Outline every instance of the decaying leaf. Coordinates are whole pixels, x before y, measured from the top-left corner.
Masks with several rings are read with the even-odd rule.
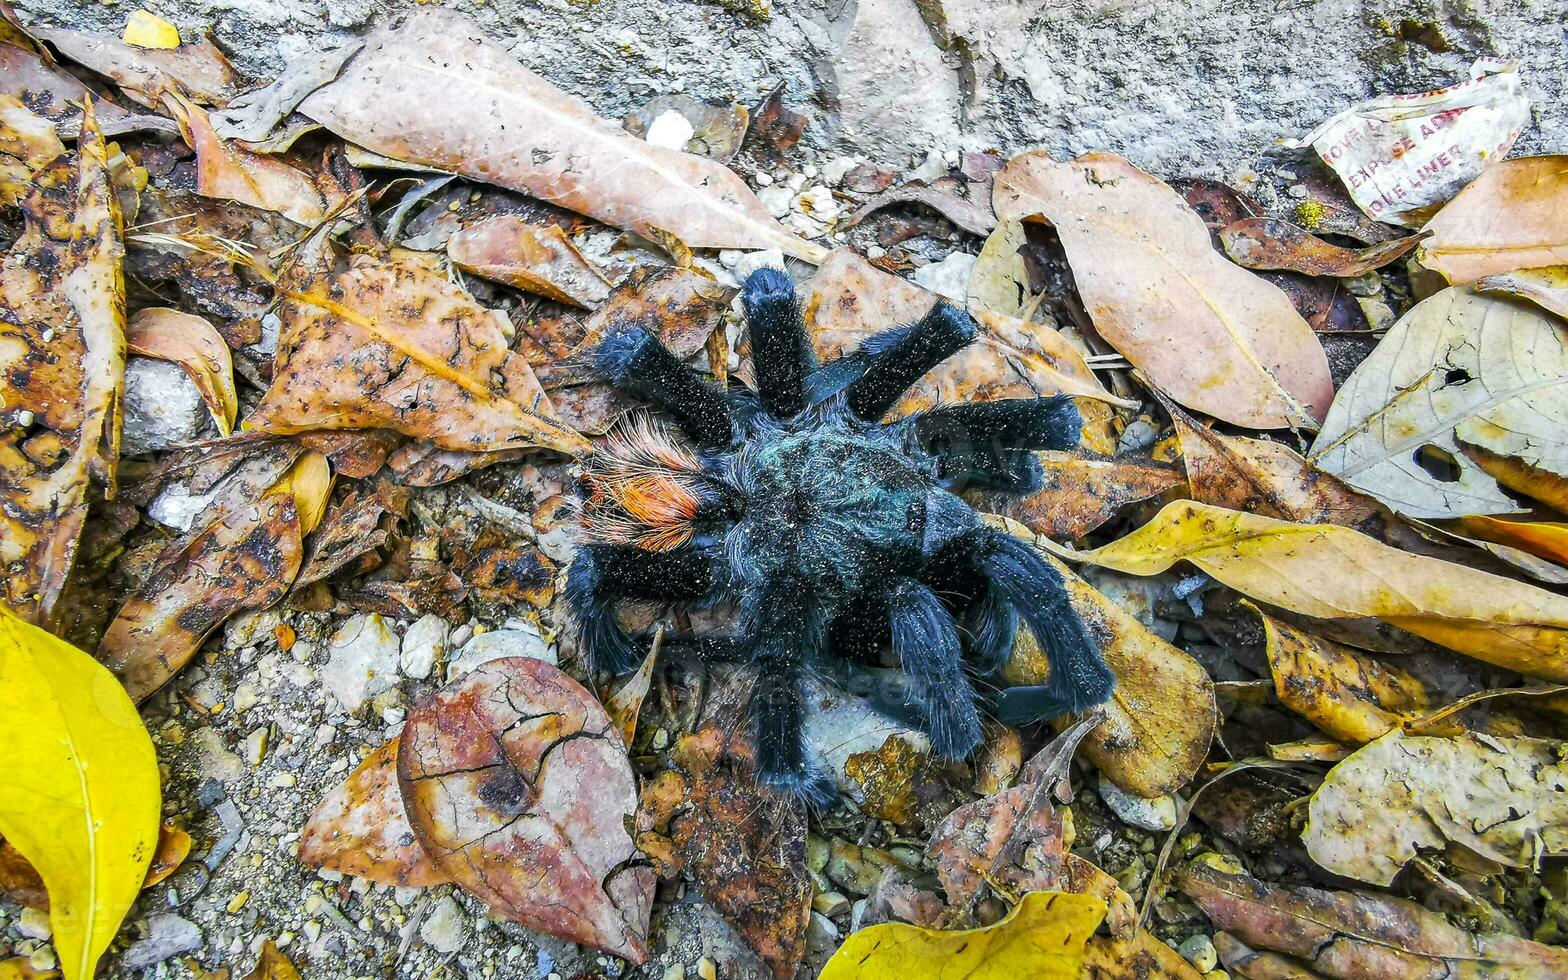
[[[90,656],[0,608],[0,732],[10,760],[4,803],[0,805],[0,833],[40,875],[48,891],[54,944],[67,980],[90,980],[142,886],[157,843],[160,814],[160,778],[152,744],[134,706],[111,674]]]
[[[589,107],[518,63],[501,47],[484,39],[478,27],[460,14],[435,9],[418,11],[374,31],[337,79],[308,96],[299,110],[349,141],[398,160],[426,165],[507,187],[649,237],[654,228],[674,234],[693,248],[776,248],[808,261],[819,261],[825,250],[786,231],[767,211],[738,176],[714,160],[652,146],[593,114]]]
[[[448,239],[447,250],[453,262],[465,270],[560,302],[591,309],[609,297],[609,287],[602,274],[587,260],[559,227],[552,225],[532,225],[516,215],[497,215],[461,228]]]
[[[752,114],[752,121],[745,142],[765,166],[778,167],[786,162],[788,152],[798,144],[809,121],[808,117],[789,108],[784,101],[785,86],[781,81],[767,95]]]
[[[1259,428],[1311,425],[1327,411],[1334,394],[1326,356],[1313,331],[1280,291],[1215,253],[1206,226],[1168,186],[1118,156],[1092,153],[1069,163],[1057,163],[1041,150],[1016,156],[995,178],[993,203],[999,220],[1043,220],[1055,226],[1073,271],[1077,289],[1098,333],[1180,403],[1234,423]]]
[[[498,912],[531,929],[590,946],[639,963],[644,961],[655,874],[638,856],[626,825],[636,806],[636,786],[622,741],[593,695],[555,666],[533,658],[515,657],[487,662],[410,711],[398,751],[398,778],[410,825],[437,868]]]
[[[31,111],[50,120],[61,138],[73,138],[78,135],[83,102],[92,101],[96,125],[107,136],[138,130],[148,130],[177,133],[179,128],[173,121],[158,115],[129,112],[93,92],[80,80],[58,65],[46,62],[34,47],[16,44],[0,37],[0,92],[24,102]]]
[[[1424,227],[1431,237],[1422,244],[1417,256],[1421,264],[1442,274],[1451,284],[1460,285],[1491,275],[1568,263],[1568,155],[1547,155],[1504,160],[1486,170],[1440,210]]]
[[[166,823],[160,826],[157,844],[143,883],[143,888],[148,888],[166,879],[176,871],[189,855],[193,841],[186,831]]]
[[[1167,504],[1149,523],[1113,543],[1091,551],[1061,549],[1042,537],[1037,543],[1065,557],[1139,575],[1157,574],[1183,559],[1254,600],[1320,619],[1374,618],[1482,661],[1551,680],[1568,681],[1568,599],[1529,585],[1453,563],[1399,551],[1349,528],[1329,525],[1303,525],[1188,501]]]
[[[140,310],[131,320],[126,338],[127,348],[130,353],[172,362],[179,365],[192,380],[206,403],[222,436],[230,435],[238,410],[238,397],[234,382],[230,349],[216,330],[203,318],[168,308],[157,307]]]
[[[536,445],[570,454],[585,452],[589,445],[580,435],[561,424],[524,358],[510,352],[495,317],[436,271],[416,262],[362,256],[344,273],[312,280],[285,291],[284,325],[272,387],[246,422],[249,428],[283,434],[315,430],[389,428],[451,450],[482,451]]]
[[[256,966],[244,980],[300,980],[300,973],[290,960],[281,952],[273,940],[267,939],[263,945]]]
[[[1507,519],[1484,516],[1465,517],[1454,523],[1454,529],[1469,537],[1515,548],[1562,565],[1568,565],[1568,523],[1522,519]]]
[[[1236,262],[1249,269],[1274,269],[1287,270],[1313,276],[1357,277],[1391,263],[1411,251],[1421,240],[1421,236],[1415,235],[1395,239],[1360,249],[1349,249],[1335,245],[1303,229],[1277,218],[1261,217],[1242,219],[1226,226],[1219,235],[1226,253]]]
[[[713,908],[735,928],[778,978],[792,977],[805,952],[806,927],[811,913],[812,883],[805,867],[805,815],[800,803],[764,793],[757,785],[748,741],[728,738],[724,725],[711,721],[693,734],[679,739],[671,751],[672,769],[660,773],[644,788],[637,815],[637,844],[665,877],[684,871]]]
[[[399,738],[394,738],[368,755],[345,781],[328,793],[317,806],[300,834],[298,858],[306,867],[320,867],[398,887],[423,887],[446,883],[451,877],[437,869],[418,841],[407,818],[396,772]]]
[[[95,480],[113,497],[118,456],[125,351],[123,249],[119,209],[109,176],[105,143],[94,122],[89,99],[76,155],[54,160],[34,176],[35,188],[20,205],[27,225],[0,265],[0,376],[0,510],[0,565],[7,579],[2,604],[31,622],[48,623],[70,570],[88,505],[89,480]]]
[[[217,136],[206,113],[187,99],[171,91],[164,98],[180,125],[184,139],[196,152],[197,191],[204,196],[246,204],[264,210],[278,213],[301,225],[314,226],[326,216],[326,203],[311,176],[274,156],[250,152],[223,140]]]
[[[1035,892],[1025,896],[1007,917],[982,929],[944,932],[901,923],[888,923],[872,926],[851,935],[822,969],[819,980],[883,980],[895,977],[962,977],[966,980],[1012,980],[1021,976],[1039,980],[1080,980],[1084,962],[1084,947],[1105,915],[1105,902],[1095,897],[1055,892]]]
[[[1027,242],[1023,221],[1010,219],[998,223],[988,236],[972,267],[966,293],[970,305],[1015,317],[1024,317],[1032,301],[1029,271],[1020,250]]]
[[[1319,333],[1357,333],[1370,332],[1373,328],[1364,309],[1342,281],[1335,278],[1309,276],[1289,271],[1263,271],[1256,274],[1281,289],[1304,319]]]
[[[239,80],[224,54],[208,37],[170,49],[144,48],[100,35],[63,28],[32,25],[28,31],[37,38],[47,41],[69,59],[113,80],[125,92],[151,106],[156,105],[160,94],[176,86],[202,104],[221,103],[237,92]]]
[[[916,203],[935,210],[960,228],[972,234],[984,236],[990,234],[998,223],[988,204],[977,204],[959,197],[952,192],[918,182],[912,182],[891,188],[873,197],[842,223],[841,228],[853,227],[875,211],[899,203]]]
[[[99,645],[98,656],[119,678],[133,698],[140,700],[157,690],[189,661],[209,633],[237,611],[266,608],[284,597],[301,566],[304,537],[323,516],[332,481],[326,458],[313,452],[300,455],[260,452],[228,476],[189,534],[171,543],[158,558],[149,577],[116,614]]]
[[[1044,479],[1041,489],[1023,497],[1003,493],[971,491],[965,497],[979,509],[1012,518],[1027,526],[1031,531],[1060,540],[1074,540],[1091,531],[1128,506],[1177,488],[1184,482],[1179,467],[1133,457],[1105,458],[1079,451],[1039,453]]]
[[[1342,387],[1313,447],[1312,462],[1407,516],[1429,518],[1517,512],[1519,508],[1484,471],[1464,457],[1459,442],[1520,459],[1533,467],[1568,476],[1568,349],[1560,322],[1529,304],[1478,293],[1469,288],[1449,288],[1421,302],[1400,319]],[[1422,453],[1433,453],[1456,468],[1458,473],[1435,476],[1422,465]]]
[[[1568,771],[1562,742],[1526,737],[1497,737],[1467,733],[1449,737],[1407,735],[1398,727],[1360,749],[1334,767],[1311,798],[1303,839],[1313,860],[1333,873],[1384,886],[1390,884],[1403,866],[1423,850],[1439,850],[1453,843],[1506,866],[1538,869],[1543,858],[1561,856],[1568,848]]]
[[[1311,888],[1288,889],[1261,881],[1238,871],[1229,871],[1201,859],[1185,867],[1178,878],[1181,889],[1196,902],[1213,923],[1252,948],[1278,951],[1301,959],[1322,976],[1344,980],[1428,980],[1435,977],[1466,977],[1475,980],[1525,980],[1568,973],[1568,949],[1543,945],[1509,935],[1469,933],[1449,923],[1444,917],[1409,900],[1360,892],[1329,891]]]
[[[1255,950],[1227,932],[1219,931],[1212,937],[1221,962],[1232,977],[1240,977],[1244,980],[1321,980],[1322,975],[1315,972],[1304,962],[1293,957],[1265,950]]]
[[[1475,283],[1476,290],[1485,293],[1501,293],[1521,297],[1560,317],[1568,319],[1568,265],[1556,265],[1539,268],[1521,269],[1509,272],[1492,274],[1479,279]]]
[[[650,689],[654,670],[662,644],[662,630],[656,633],[649,652],[636,672],[626,679],[604,703],[606,710],[629,750],[632,745],[642,704]]]

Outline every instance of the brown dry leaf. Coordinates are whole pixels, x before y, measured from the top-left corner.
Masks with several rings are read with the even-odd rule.
[[[509,351],[495,316],[437,272],[415,262],[360,256],[347,271],[284,289],[283,331],[272,385],[246,423],[249,428],[283,434],[316,430],[390,428],[452,450],[483,451],[536,445],[573,455],[588,451],[587,440],[560,423],[525,359]]]
[[[1077,289],[1098,332],[1178,402],[1233,423],[1262,429],[1312,424],[1326,412],[1334,393],[1326,355],[1312,330],[1278,289],[1227,261],[1213,249],[1207,227],[1171,188],[1118,156],[1094,152],[1069,163],[1056,163],[1041,150],[1016,156],[995,178],[993,203],[999,220],[1044,220],[1056,228],[1073,271]]]
[[[35,188],[21,204],[26,227],[0,264],[0,392],[0,531],[0,562],[7,579],[2,602],[20,617],[35,624],[48,624],[71,568],[87,510],[90,479],[104,487],[105,497],[114,496],[125,354],[123,248],[119,209],[109,176],[105,142],[95,126],[90,104],[85,106],[77,154],[56,159],[34,176]]]
[[[1531,305],[1477,293],[1471,288],[1449,288],[1421,302],[1402,317],[1343,385],[1313,447],[1312,462],[1406,516],[1427,519],[1516,512],[1520,509],[1486,473],[1462,455],[1460,441],[1560,475],[1568,475],[1568,348],[1560,321]],[[1436,476],[1420,463],[1421,453],[1432,453],[1458,467],[1452,479]]]
[[[130,353],[172,362],[180,366],[194,383],[208,407],[222,435],[230,435],[238,410],[238,395],[235,387],[230,350],[222,338],[209,322],[198,316],[162,307],[141,309],[132,317],[126,339],[127,348]]]
[[[1229,933],[1218,931],[1213,938],[1221,963],[1230,975],[1248,980],[1321,980],[1322,975],[1313,971],[1303,962],[1292,957],[1270,951],[1253,949]]]
[[[1066,393],[1127,405],[1106,391],[1078,352],[1061,334],[1050,328],[983,310],[971,312],[981,327],[980,338],[914,384],[890,414],[902,416],[943,404]],[[921,319],[941,297],[914,284],[882,272],[845,247],[824,258],[815,276],[804,284],[803,306],[817,351],[826,360],[854,352],[868,336]]]
[[[324,868],[396,887],[428,887],[452,880],[437,868],[419,843],[408,820],[396,773],[399,739],[395,737],[368,755],[344,782],[329,792],[319,803],[301,831],[297,857],[307,867]]]
[[[161,687],[194,656],[206,636],[235,612],[266,608],[282,599],[302,564],[303,539],[321,518],[331,486],[330,469],[324,457],[315,453],[267,452],[265,447],[230,474],[190,532],[169,545],[158,558],[148,578],[117,612],[98,648],[97,657],[118,676],[134,700],[140,701]]]
[[[1202,980],[1203,975],[1190,965],[1178,952],[1147,929],[1141,929],[1127,938],[1092,936],[1087,945],[1082,980]]]
[[[757,787],[748,740],[728,738],[721,723],[711,722],[677,741],[670,754],[674,768],[660,773],[643,790],[637,816],[637,847],[651,858],[662,877],[684,872],[693,880],[706,901],[733,926],[778,978],[792,977],[805,952],[805,938],[813,887],[805,866],[805,814],[799,802],[764,792]]]
[[[1568,478],[1535,467],[1518,458],[1493,452],[1479,446],[1467,444],[1461,438],[1458,443],[1466,456],[1502,486],[1546,505],[1559,513],[1568,514]]]
[[[1134,794],[1151,798],[1173,792],[1190,781],[1207,756],[1217,723],[1214,683],[1196,660],[1165,641],[1054,558],[1046,557],[1064,576],[1073,608],[1082,618],[1117,678],[1117,687],[1103,710],[1107,718],[1084,739],[1084,753],[1113,783]],[[1011,685],[1040,685],[1050,673],[1046,659],[1030,632],[1021,629],[1004,675]]]
[[[760,162],[769,167],[778,167],[786,162],[788,152],[798,144],[809,121],[808,117],[787,107],[784,100],[784,83],[780,82],[767,95],[752,114],[752,121],[745,141]]]
[[[1009,316],[1026,318],[1033,299],[1028,267],[1020,250],[1028,242],[1023,222],[1010,219],[998,223],[990,233],[975,260],[966,289],[966,295],[969,305]]]
[[[1552,740],[1464,733],[1451,737],[1415,736],[1396,728],[1360,749],[1334,767],[1311,797],[1303,839],[1313,860],[1331,872],[1386,887],[1419,851],[1440,850],[1451,843],[1502,865],[1539,871],[1541,860],[1568,852],[1568,764],[1564,764],[1565,743]]]
[[[1562,318],[1568,319],[1568,265],[1542,267],[1488,275],[1476,281],[1475,286],[1477,291],[1488,293],[1501,293],[1521,297]]]
[[[714,160],[652,146],[595,115],[587,105],[518,63],[505,49],[485,39],[476,24],[457,13],[434,9],[417,11],[372,32],[336,80],[306,97],[299,110],[349,141],[398,160],[434,167],[513,189],[648,237],[652,227],[672,233],[694,248],[776,248],[812,263],[820,260],[825,250],[788,232],[766,210],[738,176]]]
[[[274,156],[249,152],[216,136],[206,112],[182,96],[170,91],[163,99],[181,126],[183,138],[196,152],[197,192],[204,196],[226,201],[233,201],[280,214],[301,225],[314,226],[327,215],[326,203],[311,176]]]
[[[151,49],[128,44],[112,38],[69,29],[32,25],[27,29],[32,35],[50,43],[67,58],[113,80],[124,91],[150,107],[156,107],[160,94],[177,87],[201,104],[223,103],[238,92],[240,81],[222,51],[206,36],[173,49]]]
[[[1357,277],[1395,261],[1409,252],[1423,239],[1419,234],[1398,238],[1360,249],[1350,249],[1332,244],[1301,228],[1277,218],[1258,217],[1243,219],[1227,225],[1220,233],[1221,244],[1233,261],[1249,269],[1288,270],[1311,276]]]
[[[79,132],[82,102],[92,99],[96,123],[104,135],[115,135],[140,129],[176,133],[179,127],[171,120],[157,115],[129,112],[93,92],[80,80],[55,64],[47,63],[36,49],[12,43],[0,37],[0,92],[22,101],[30,110],[52,121],[60,138],[75,138]]]
[[[408,490],[386,483],[379,483],[373,488],[356,488],[331,506],[316,534],[312,537],[305,564],[293,583],[292,590],[296,592],[314,583],[328,578],[353,563],[360,572],[368,571],[380,562],[371,554],[383,546],[390,537],[385,516],[401,517],[407,502]]]
[[[1134,457],[1106,458],[1084,452],[1039,452],[1044,478],[1043,488],[1025,497],[1002,493],[974,491],[964,495],[979,510],[1000,514],[1026,525],[1031,531],[1059,540],[1073,540],[1089,533],[1129,505],[1158,496],[1183,484],[1181,468]]]
[[[300,980],[300,973],[289,959],[281,952],[273,940],[269,939],[263,944],[256,966],[244,980]]]
[[[977,204],[959,197],[950,191],[916,181],[894,187],[875,196],[859,208],[836,229],[843,230],[857,225],[873,212],[892,205],[904,203],[916,203],[937,211],[958,227],[974,235],[987,236],[997,227],[997,221],[988,204]]]
[[[1359,744],[1372,741],[1421,713],[1429,706],[1429,695],[1419,679],[1395,665],[1301,631],[1259,612],[1265,630],[1266,652],[1280,702],[1341,743]]]
[[[1409,900],[1363,892],[1329,891],[1311,888],[1288,889],[1199,860],[1180,871],[1179,885],[1216,925],[1252,948],[1273,950],[1298,957],[1323,976],[1345,980],[1428,980],[1435,977],[1462,977],[1471,980],[1535,980],[1542,977],[1568,975],[1568,950],[1501,934],[1469,933],[1451,924],[1444,917]]]
[[[1070,551],[1041,538],[1036,543],[1062,556],[1137,575],[1157,574],[1184,560],[1252,599],[1321,620],[1372,617],[1482,661],[1551,680],[1568,681],[1568,599],[1529,585],[1453,563],[1400,551],[1346,527],[1292,523],[1189,501],[1169,503],[1149,523],[1113,543],[1090,551]]]
[[[599,949],[639,964],[647,959],[646,939],[655,875],[639,857],[626,826],[637,805],[636,785],[625,749],[607,714],[589,691],[555,666],[533,658],[514,657],[487,662],[410,711],[398,752],[398,778],[410,825],[437,868],[499,913],[533,930]]]
[[[386,430],[368,430],[364,431],[307,433],[296,436],[293,441],[326,456],[332,465],[333,472],[342,477],[350,479],[365,479],[374,475],[382,468],[388,458],[405,440],[400,434]]]
[[[651,687],[651,681],[662,643],[663,632],[661,626],[656,633],[648,654],[637,671],[619,686],[604,703],[607,712],[629,750],[634,740],[640,709]]]
[[[1427,223],[1424,230],[1432,234],[1417,253],[1418,261],[1458,286],[1490,275],[1568,263],[1568,155],[1549,155],[1504,160],[1489,168],[1451,200]]]
[[[602,274],[578,250],[561,228],[553,225],[533,225],[515,215],[497,215],[463,227],[448,238],[447,251],[452,261],[465,271],[567,304],[592,309],[609,297],[609,286]]]
[[[10,95],[0,95],[0,156],[15,158],[15,163],[7,161],[4,165],[8,177],[13,177],[24,188],[30,188],[32,174],[64,154],[65,148],[50,121],[27,108],[21,101]],[[8,204],[15,205],[26,197],[26,192],[11,194],[8,188]]]
[[[1318,333],[1366,333],[1373,329],[1364,309],[1340,279],[1308,276],[1288,271],[1264,271],[1256,274],[1284,291],[1297,310]]]
[[[194,841],[186,831],[166,823],[160,826],[157,845],[143,885],[144,889],[157,884],[172,875],[188,857]]]

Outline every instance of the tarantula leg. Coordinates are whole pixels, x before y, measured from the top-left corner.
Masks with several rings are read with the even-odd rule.
[[[806,665],[822,646],[824,629],[819,612],[813,608],[802,583],[791,581],[775,582],[759,597],[747,621],[756,678],[748,707],[757,755],[758,779],[762,784],[813,803],[826,803],[833,794],[831,780],[809,759],[804,739],[804,702],[800,684]]]
[[[747,318],[758,391],[763,405],[774,418],[787,419],[799,413],[806,405],[806,378],[817,368],[793,280],[780,269],[760,268],[751,274],[744,283],[740,294]]]
[[[847,405],[860,419],[878,421],[896,402],[906,389],[927,372],[974,340],[978,333],[976,322],[966,312],[939,301],[928,314],[909,328],[899,331],[884,348],[868,340],[867,348],[880,347],[869,358],[863,373],[846,387]]]
[[[734,429],[724,395],[715,387],[705,382],[689,369],[656,337],[638,327],[604,339],[595,351],[595,368],[607,381],[636,395],[668,413],[693,441],[704,447],[726,447],[734,441]]]
[[[966,623],[970,637],[970,651],[985,673],[996,673],[1004,667],[1011,655],[1015,640],[1018,623],[1018,613],[993,586],[987,583],[969,609]]]
[[[998,698],[998,718],[1011,723],[1039,720],[1065,712],[1081,711],[1108,700],[1116,680],[1082,621],[1070,605],[1063,577],[1029,543],[1004,532],[991,530],[977,561],[998,597],[1010,605],[1035,636],[1050,663],[1050,675],[1045,686],[1004,690]]]
[[[1069,396],[1058,395],[1053,397],[996,400],[943,407],[919,415],[912,422],[917,440],[926,451],[937,454],[974,452],[978,450],[1057,450],[1071,448],[1080,443],[1082,417]]]
[[[954,759],[966,757],[981,741],[980,722],[972,689],[962,665],[962,649],[953,619],[934,592],[922,583],[905,579],[890,590],[891,645],[911,685],[910,692],[937,754]]]
[[[700,599],[712,586],[711,560],[695,551],[653,552],[626,545],[590,544],[578,548],[568,572],[564,595],[570,612],[580,627],[582,648],[591,667],[602,668],[618,674],[635,669],[644,654],[637,643],[622,628],[615,612],[616,599],[635,598],[671,601]]]
[[[1032,493],[1040,489],[1044,482],[1043,467],[1038,458],[1029,452],[1006,450],[994,451],[979,449],[975,451],[960,453],[944,453],[935,457],[934,474],[949,489],[966,488],[1002,492],[1019,495]]]

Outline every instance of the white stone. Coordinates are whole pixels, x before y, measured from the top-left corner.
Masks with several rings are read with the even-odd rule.
[[[835,221],[841,213],[840,205],[826,185],[816,185],[806,190],[801,194],[800,203],[803,210],[818,219],[827,222]]]
[[[194,494],[188,486],[176,483],[170,485],[160,492],[147,507],[147,516],[171,529],[189,531],[197,517],[204,512],[217,493]]]
[[[649,144],[671,150],[684,151],[695,132],[693,125],[679,111],[672,109],[666,111],[655,118],[649,127],[645,139]]]
[[[553,645],[546,640],[533,625],[520,620],[515,628],[499,629],[476,635],[465,644],[447,666],[446,679],[449,683],[488,661],[510,657],[526,657],[542,660],[553,665],[557,663],[557,653]]]
[[[282,624],[282,616],[275,610],[241,613],[226,622],[224,628],[224,649],[237,649],[258,644],[264,640],[271,639],[276,628]]]
[[[351,713],[358,713],[370,699],[394,686],[397,680],[400,648],[399,640],[379,613],[358,614],[348,620],[331,639],[329,646],[329,662],[319,673],[320,682]]]
[[[824,165],[821,171],[821,177],[825,184],[833,186],[840,184],[848,173],[865,160],[861,156],[844,156],[836,158]]]
[[[437,901],[422,923],[419,931],[421,939],[440,953],[455,953],[465,945],[471,931],[467,915],[453,897],[447,896]]]
[[[24,908],[21,913],[18,924],[18,930],[23,937],[40,940],[48,940],[52,933],[48,912],[30,908]]]
[[[248,735],[243,744],[244,761],[252,768],[259,766],[265,755],[268,741],[268,730],[264,728],[257,728]]]
[[[785,261],[782,251],[777,248],[742,253],[736,261],[732,269],[732,273],[738,283],[742,283],[753,273],[761,268],[785,269]]]
[[[120,448],[122,455],[129,456],[164,450],[198,439],[209,420],[208,411],[196,386],[179,366],[170,362],[133,356],[127,359],[124,372],[123,422]]]
[[[402,640],[399,664],[403,675],[416,679],[428,678],[436,662],[445,657],[449,649],[451,625],[441,617],[433,614],[426,614],[409,627]]]
[[[1099,794],[1108,807],[1125,823],[1149,831],[1166,831],[1174,827],[1177,817],[1177,809],[1174,800],[1169,795],[1150,799],[1135,796],[1126,792],[1102,775],[1099,779],[1097,789]]]
[[[245,775],[245,768],[241,758],[228,748],[219,732],[211,727],[202,727],[192,733],[190,740],[201,756],[203,773],[226,783],[236,781]]]
[[[962,305],[966,303],[967,287],[977,256],[960,252],[953,252],[940,261],[926,265],[914,271],[912,277],[915,282],[927,289]]]
[[[790,213],[793,193],[789,188],[782,186],[770,186],[761,188],[757,192],[757,198],[774,217],[781,218]]]

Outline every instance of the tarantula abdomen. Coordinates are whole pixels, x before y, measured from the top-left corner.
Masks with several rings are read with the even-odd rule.
[[[686,445],[644,415],[619,427],[586,463],[583,479],[585,541],[568,571],[567,598],[591,663],[618,673],[635,668],[643,653],[615,615],[621,598],[699,604],[734,598],[741,613],[734,635],[703,639],[703,648],[743,660],[757,672],[749,709],[762,782],[807,797],[824,791],[802,741],[801,677],[835,659],[874,662],[889,648],[909,680],[900,713],[926,731],[941,756],[963,758],[982,738],[972,674],[996,674],[1007,660],[1020,619],[1044,648],[1052,668],[1046,685],[1004,690],[996,700],[997,716],[1019,723],[1086,708],[1107,700],[1115,680],[1068,600],[1062,577],[1030,544],[986,525],[953,490],[966,486],[1025,493],[1038,488],[1042,477],[1035,451],[1077,444],[1082,423],[1071,401],[1061,396],[954,405],[883,423],[882,419],[913,382],[976,338],[978,327],[966,313],[940,302],[919,322],[876,335],[849,356],[818,366],[789,276],[767,268],[750,275],[740,293],[749,324],[757,390],[734,384],[722,391],[682,365],[659,340],[635,328],[601,343],[595,365],[606,379],[673,417],[690,442]]]

